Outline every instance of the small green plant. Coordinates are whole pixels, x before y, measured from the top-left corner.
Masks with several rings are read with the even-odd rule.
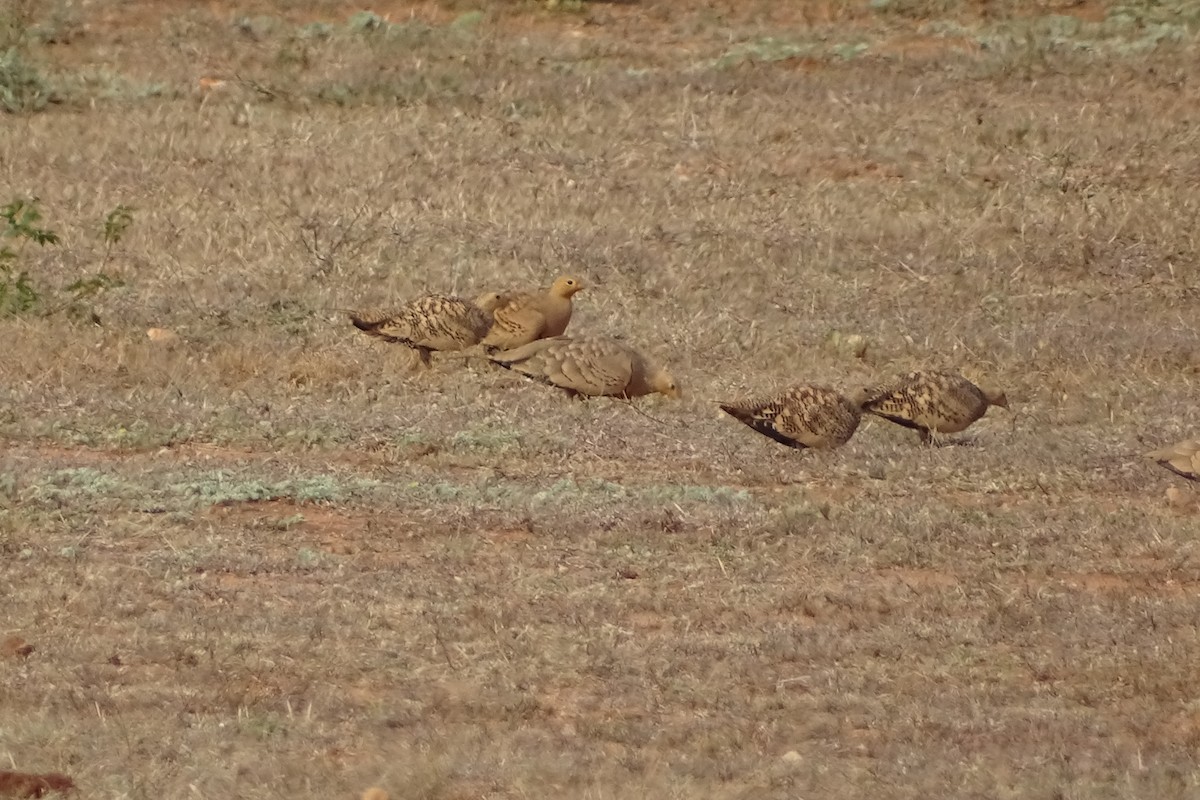
[[[933,19],[938,19],[948,16],[953,9],[954,4],[946,0],[870,0],[868,7],[875,12],[888,14],[904,18],[924,20]]]
[[[33,281],[27,271],[18,265],[29,242],[42,246],[60,244],[59,234],[48,228],[40,227],[41,213],[37,206],[38,198],[14,199],[0,210],[0,294],[0,316],[28,313],[42,307],[42,315],[47,316],[66,310],[77,316],[97,319],[93,311],[83,306],[81,302],[123,283],[102,270],[92,275],[77,279],[62,289],[64,295],[57,304],[46,305],[46,292]],[[121,240],[133,220],[131,208],[119,204],[104,220],[101,235],[106,247],[103,267],[109,263],[113,249]]]
[[[9,315],[27,312],[35,307],[41,299],[26,271],[18,267],[18,262],[26,246],[31,242],[41,246],[60,243],[55,231],[39,227],[41,215],[37,208],[37,198],[24,200],[17,199],[0,209],[0,221],[4,226],[0,236],[0,315]]]
[[[347,26],[352,32],[359,33],[367,33],[386,30],[388,26],[387,21],[374,12],[368,11],[361,11],[352,15],[347,22]]]
[[[25,113],[43,110],[48,104],[60,101],[58,96],[46,75],[31,61],[23,49],[13,45],[0,53],[0,109],[8,113]]]
[[[450,443],[455,449],[474,450],[489,452],[507,452],[520,447],[521,439],[519,432],[507,429],[473,428],[455,433],[450,439]]]
[[[39,111],[60,99],[51,81],[30,57],[30,45],[40,39],[33,12],[40,6],[32,0],[10,0],[0,5],[0,110],[13,114]]]
[[[74,316],[98,322],[98,317],[89,309],[84,308],[79,305],[81,301],[99,294],[104,291],[121,286],[123,282],[102,272],[94,275],[76,280],[67,286],[65,290],[70,296],[69,300],[61,306],[48,310],[47,315],[66,309]]]
[[[811,57],[818,54],[818,45],[811,43],[804,43],[781,40],[769,37],[737,45],[718,58],[715,65],[719,68],[727,68],[749,62],[771,63],[796,58]]]
[[[321,554],[317,551],[305,547],[299,549],[297,553],[297,561],[303,567],[315,567],[321,560]]]
[[[33,0],[10,0],[0,7],[0,50],[6,50],[16,47],[23,47],[31,37],[34,25],[33,18]]]
[[[103,224],[102,237],[106,245],[106,261],[112,247],[120,242],[133,221],[132,208],[119,203],[106,217]]]
[[[110,263],[114,249],[120,242],[133,221],[132,208],[120,204],[107,214],[102,225],[101,237],[105,244],[105,252],[101,270],[94,275],[78,279],[66,287],[66,291],[70,296],[66,303],[67,307],[72,307],[77,313],[81,310],[78,306],[81,301],[92,297],[108,289],[122,286],[123,282],[106,273],[104,269]]]
[[[242,16],[234,20],[233,26],[236,31],[247,38],[257,41],[268,38],[277,32],[281,27],[281,21],[271,16],[262,15],[254,17]]]
[[[323,40],[331,38],[335,32],[334,26],[324,22],[312,22],[300,28],[297,35],[300,39],[311,40]]]
[[[303,514],[299,513],[275,520],[272,526],[277,530],[282,531],[289,531],[301,525],[305,522],[305,518]]]
[[[467,29],[475,27],[481,23],[485,17],[484,12],[477,10],[464,13],[457,17],[449,26],[456,29]]]
[[[172,484],[166,489],[169,495],[187,498],[200,505],[225,505],[244,502],[259,502],[284,499],[290,499],[300,502],[334,502],[340,500],[355,491],[373,488],[371,482],[340,482],[330,476],[322,475],[275,481],[218,471],[200,475],[181,482]]]

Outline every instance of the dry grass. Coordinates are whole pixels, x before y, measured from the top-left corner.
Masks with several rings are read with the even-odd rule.
[[[979,16],[966,4],[715,3],[586,3],[578,12],[514,3],[377,7],[402,25],[355,34],[333,0],[237,10],[131,3],[104,10],[61,4],[27,52],[62,88],[62,105],[2,120],[0,182],[10,195],[36,195],[63,245],[24,252],[26,267],[49,285],[64,285],[101,264],[125,283],[94,301],[101,326],[34,316],[0,319],[0,583],[5,611],[0,634],[32,645],[0,654],[0,767],[71,775],[82,797],[352,797],[376,783],[396,797],[922,797],[1167,798],[1197,793],[1200,572],[1196,515],[1166,506],[1162,490],[1182,483],[1138,454],[1199,431],[1197,44],[1187,9],[1086,4],[1057,9],[1010,1]],[[686,400],[572,403],[519,377],[453,361],[416,374],[405,354],[357,334],[334,308],[542,282],[566,268],[586,277],[571,330],[622,334],[671,366]],[[969,446],[918,448],[912,434],[872,420],[839,452],[795,454],[720,416],[713,401],[803,381],[844,386],[918,366],[957,368],[1006,388],[1015,413],[993,412],[964,435]],[[118,203],[134,207],[134,226],[108,256],[97,225]],[[871,340],[862,360],[839,344],[849,334]],[[176,343],[147,339],[151,326],[178,332]]]

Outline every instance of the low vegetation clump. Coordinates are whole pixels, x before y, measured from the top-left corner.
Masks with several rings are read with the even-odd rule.
[[[99,319],[84,302],[107,290],[121,285],[121,281],[103,270],[133,220],[131,209],[120,204],[105,217],[100,234],[105,249],[101,269],[85,277],[78,278],[59,289],[51,288],[46,281],[33,277],[24,264],[29,260],[27,250],[30,245],[41,247],[61,244],[59,235],[52,229],[40,227],[42,216],[35,199],[17,199],[0,208],[0,285],[0,316],[36,313],[46,316],[65,311],[77,317],[86,317],[95,321]]]

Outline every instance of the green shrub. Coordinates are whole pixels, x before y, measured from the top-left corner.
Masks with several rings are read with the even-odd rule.
[[[30,61],[22,49],[14,45],[9,47],[0,54],[0,109],[8,113],[28,113],[42,110],[49,104],[60,99],[47,76]]]
[[[59,240],[56,232],[38,227],[41,216],[34,200],[14,200],[0,210],[0,219],[4,228],[0,233],[0,316],[26,312],[33,309],[42,299],[25,270],[19,267],[18,259],[30,241],[39,245],[58,244]]]
[[[45,288],[32,279],[20,263],[27,246],[32,243],[42,246],[60,244],[59,236],[52,230],[40,227],[41,214],[37,207],[37,198],[13,200],[0,210],[0,317],[39,311],[46,316],[65,310],[74,316],[96,320],[95,313],[81,302],[108,289],[121,285],[120,281],[103,271],[77,279],[62,289],[50,304]],[[99,233],[105,244],[105,254],[102,266],[108,266],[114,247],[118,244],[133,221],[132,208],[120,204],[106,216]]]

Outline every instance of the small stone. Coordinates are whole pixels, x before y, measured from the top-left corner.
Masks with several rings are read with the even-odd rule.
[[[865,359],[872,340],[860,334],[847,334],[834,330],[826,338],[826,343],[829,348],[837,352],[859,359]]]
[[[1165,490],[1165,496],[1167,504],[1173,509],[1184,510],[1195,508],[1200,508],[1200,499],[1189,493],[1183,491],[1176,487],[1170,487]]]
[[[152,327],[146,330],[146,335],[149,340],[156,343],[168,345],[172,345],[178,342],[180,338],[177,333],[169,329]]]
[[[844,348],[856,358],[861,359],[865,358],[870,341],[865,337],[857,334],[853,334],[846,337],[844,341]]]

